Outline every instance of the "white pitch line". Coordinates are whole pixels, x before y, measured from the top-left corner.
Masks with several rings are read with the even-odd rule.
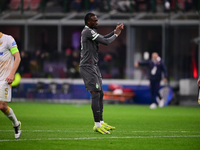
[[[120,137],[91,137],[75,138],[54,138],[38,139],[20,139],[16,140],[14,139],[10,139],[0,140],[0,142],[4,142],[17,141],[48,141],[63,140],[95,140],[99,139],[97,140],[102,139],[133,139],[148,138],[189,138],[200,137],[200,135],[189,135],[185,136],[136,136]]]
[[[153,132],[158,133],[168,132],[175,133],[200,133],[200,131],[120,131],[115,130],[115,132],[133,132],[137,133],[138,132],[138,133],[142,132],[146,133],[148,132],[155,133]],[[75,130],[77,131],[67,130],[21,130],[24,132],[42,132],[40,133],[47,132],[88,132],[87,130],[83,131],[84,130],[77,130],[79,131]],[[0,132],[12,132],[15,130],[0,130]]]
[[[155,133],[159,132],[157,133],[161,132],[159,133],[166,132],[171,132],[174,133],[172,132],[176,133],[181,132],[179,133],[184,133],[191,132],[200,133],[200,131],[130,131],[133,132],[155,132]],[[127,130],[127,132],[128,132],[128,131]]]

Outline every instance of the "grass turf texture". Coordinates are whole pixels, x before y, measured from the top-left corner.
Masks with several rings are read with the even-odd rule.
[[[111,135],[102,135],[93,131],[92,129],[94,125],[91,108],[89,104],[67,104],[47,103],[25,102],[14,102],[8,104],[14,111],[18,118],[22,123],[22,134],[19,140],[14,140],[14,131],[10,121],[0,112],[0,149],[3,150],[55,150],[61,149],[74,150],[103,150],[101,149],[117,150],[121,149],[126,150],[149,150],[163,149],[170,150],[168,149],[179,150],[200,150],[200,107],[167,106],[161,109],[150,110],[148,105],[114,105],[108,104],[104,105],[104,120],[111,125],[115,126],[117,130],[111,131]]]

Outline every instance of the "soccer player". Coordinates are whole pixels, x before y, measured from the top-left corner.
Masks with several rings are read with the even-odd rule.
[[[158,53],[154,52],[153,54],[152,52],[152,56],[151,60],[142,62],[135,62],[135,67],[138,67],[139,65],[148,66],[149,68],[150,86],[151,92],[151,96],[152,104],[150,106],[151,109],[153,109],[157,108],[156,95],[158,95],[159,99],[158,98],[159,106],[159,107],[163,107],[164,105],[164,100],[160,95],[158,91],[159,91],[161,78],[162,78],[162,73],[164,73],[164,78],[163,80],[165,84],[167,81],[167,72],[165,64],[163,62],[159,56]]]
[[[17,69],[19,65],[21,60],[19,52],[15,41],[12,36],[4,34],[1,31],[0,34],[0,109],[11,121],[13,125],[15,132],[15,138],[17,139],[20,137],[21,133],[21,122],[17,120],[17,119],[12,109],[8,106],[7,107],[7,102],[10,102],[11,100],[11,85],[14,79],[15,74]]]
[[[99,69],[97,65],[98,63],[98,59],[99,43],[106,45],[107,45],[114,41],[120,34],[123,28],[123,24],[117,24],[116,29],[107,35],[104,36],[98,33],[97,32],[96,30],[98,26],[98,19],[96,15],[92,13],[88,13],[85,17],[85,26],[81,34],[81,55],[79,69],[80,74],[83,79],[85,86],[86,90],[90,92],[92,101],[91,106],[95,123],[93,130],[102,134],[109,134],[111,133],[107,130],[112,130],[116,128],[109,125],[103,121],[103,95],[104,95],[102,87],[102,77]]]

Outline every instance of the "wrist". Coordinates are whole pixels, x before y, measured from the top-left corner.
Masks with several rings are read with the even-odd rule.
[[[117,34],[113,34],[117,37],[119,36]]]

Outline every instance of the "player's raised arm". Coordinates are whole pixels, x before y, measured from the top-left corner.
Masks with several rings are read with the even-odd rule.
[[[104,35],[104,38],[108,38],[114,35],[115,33],[116,28],[114,31],[113,31],[106,35]],[[117,23],[116,29],[119,25],[120,25],[120,23]]]
[[[97,38],[95,40],[102,44],[107,45],[114,41],[120,34],[123,29],[123,24],[120,24],[119,27],[118,25],[114,31],[114,34],[110,37],[109,38],[105,38],[105,37],[99,34]]]
[[[120,36],[121,31],[123,28],[123,24],[117,25],[116,29],[114,31],[114,35],[112,32],[108,35],[106,36],[104,36],[96,32],[96,30],[98,27],[98,19],[96,15],[94,15],[89,18],[85,19],[85,24],[88,29],[85,34],[87,37],[88,38],[92,40],[93,41],[97,41],[97,42],[102,44],[107,45],[114,41],[118,36],[119,34]],[[113,34],[112,36],[109,35]]]
[[[119,36],[124,27],[124,25],[122,24],[118,25],[120,24],[118,24],[114,32],[116,34]]]
[[[104,38],[108,38],[114,35],[114,31],[113,31],[108,34],[103,36]]]

